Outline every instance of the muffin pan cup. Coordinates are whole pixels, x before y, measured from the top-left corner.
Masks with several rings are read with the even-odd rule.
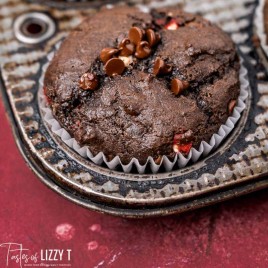
[[[268,149],[268,84],[266,76],[266,69],[262,65],[251,43],[253,18],[257,2],[252,0],[232,1],[233,0],[172,1],[172,3],[181,2],[184,9],[198,13],[213,21],[229,33],[237,45],[249,74],[250,89],[248,97],[245,102],[246,106],[237,125],[221,145],[211,154],[198,160],[195,164],[173,171],[154,174],[133,174],[114,171],[97,165],[82,157],[67,146],[57,135],[53,134],[42,117],[38,100],[39,80],[42,74],[42,68],[46,61],[47,56],[58,42],[67,35],[69,30],[78,25],[85,15],[91,16],[97,10],[96,6],[91,7],[89,2],[83,4],[83,9],[79,9],[78,2],[73,9],[70,4],[64,8],[52,8],[50,4],[33,4],[27,1],[18,0],[15,8],[11,1],[5,3],[5,9],[1,9],[0,2],[0,13],[5,12],[0,33],[1,91],[14,135],[17,143],[28,164],[43,182],[52,189],[72,201],[87,208],[98,211],[126,217],[148,217],[178,213],[215,203],[257,190],[268,186]],[[13,24],[16,17],[23,13],[33,11],[49,14],[56,24],[56,32],[50,38],[35,45],[24,44],[17,40],[14,33]],[[171,1],[153,2],[147,4],[150,8],[156,3],[160,5],[171,4]],[[259,72],[265,74],[259,77]]]

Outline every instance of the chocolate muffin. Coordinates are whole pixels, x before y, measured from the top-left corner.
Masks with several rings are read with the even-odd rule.
[[[135,8],[121,7],[109,10],[104,9],[93,17],[87,19],[74,30],[70,34],[65,40],[51,62],[45,74],[44,91],[56,119],[81,145],[88,145],[93,154],[103,152],[109,161],[118,155],[125,165],[133,158],[137,158],[143,165],[151,155],[158,164],[164,154],[171,159],[179,152],[187,156],[192,147],[198,148],[201,141],[209,141],[212,136],[233,112],[240,91],[239,74],[239,62],[235,47],[229,36],[216,26],[199,16],[186,13],[178,9],[162,9],[144,13]]]

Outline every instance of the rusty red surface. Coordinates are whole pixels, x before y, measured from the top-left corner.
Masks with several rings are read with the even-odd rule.
[[[0,214],[0,244],[12,242],[22,244],[29,254],[40,253],[42,249],[44,255],[47,249],[71,249],[70,267],[164,267],[268,267],[268,189],[230,201],[207,208],[180,215],[163,218],[140,220],[130,220],[99,214],[77,206],[59,196],[44,186],[29,169],[22,158],[16,146],[4,112],[3,105],[0,101]],[[6,247],[0,247],[0,267],[6,267],[6,261],[7,251]],[[14,260],[9,262],[9,267],[20,267]]]

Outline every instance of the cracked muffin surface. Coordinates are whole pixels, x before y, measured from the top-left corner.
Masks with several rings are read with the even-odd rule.
[[[168,9],[154,10],[149,13],[142,13],[137,8],[121,7],[108,10],[104,9],[92,17],[87,19],[69,34],[52,60],[45,74],[44,90],[55,117],[64,128],[82,145],[88,145],[93,155],[103,151],[108,160],[112,160],[115,156],[119,156],[123,164],[127,164],[132,158],[137,158],[143,165],[150,155],[156,160],[165,155],[171,159],[179,152],[187,154],[191,147],[198,148],[201,141],[209,141],[211,137],[227,119],[232,112],[240,91],[239,76],[239,62],[235,47],[229,36],[216,26],[199,16],[186,13],[178,9]],[[129,35],[131,29],[137,30],[134,34],[141,34],[146,41],[140,40],[132,46],[135,50],[130,56],[120,58],[120,42]],[[110,62],[104,63],[100,54],[104,48],[111,48],[104,52],[115,61],[123,60],[125,67],[122,73],[115,75],[109,75],[119,69]],[[85,73],[93,74],[96,79],[93,90],[86,90],[78,82]],[[139,49],[140,42],[152,43],[149,35],[152,31],[160,37],[157,44]],[[112,49],[116,50],[111,57]],[[108,63],[112,66],[108,71]]]

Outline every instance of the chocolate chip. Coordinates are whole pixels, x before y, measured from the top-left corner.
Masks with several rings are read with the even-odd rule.
[[[104,48],[101,52],[100,54],[100,58],[103,63],[105,63],[110,59],[116,54],[118,53],[118,49],[112,48]]]
[[[96,76],[97,75],[95,75],[91,73],[86,73],[82,75],[79,81],[79,87],[85,90],[93,90],[97,88],[98,84],[98,80]]]
[[[135,56],[140,59],[143,59],[148,57],[151,53],[151,49],[148,43],[149,42],[143,41],[142,41],[137,45],[136,50]]]
[[[179,79],[175,78],[171,81],[171,89],[174,94],[177,95],[181,94],[183,91],[189,87],[189,83],[187,81],[183,81]]]
[[[126,38],[124,38],[119,45],[120,55],[121,56],[129,56],[133,54],[135,50],[135,45],[132,43],[131,43],[130,39]]]
[[[162,59],[158,57],[155,61],[153,69],[153,73],[156,75],[163,74],[167,74],[171,72],[172,70],[172,66],[168,64],[165,63]]]
[[[106,74],[109,76],[119,75],[123,73],[125,68],[125,64],[124,63],[121,59],[117,58],[113,58],[109,60],[108,60],[104,67]]]
[[[159,34],[154,32],[152,29],[148,29],[147,31],[146,29],[146,34],[147,40],[150,46],[152,47],[156,45],[160,40],[161,38]]]
[[[231,100],[228,105],[228,112],[230,116],[232,114],[235,107],[237,103],[237,101],[235,100]]]
[[[129,31],[129,38],[132,43],[136,45],[142,41],[144,34],[143,30],[138,27],[132,27]]]

